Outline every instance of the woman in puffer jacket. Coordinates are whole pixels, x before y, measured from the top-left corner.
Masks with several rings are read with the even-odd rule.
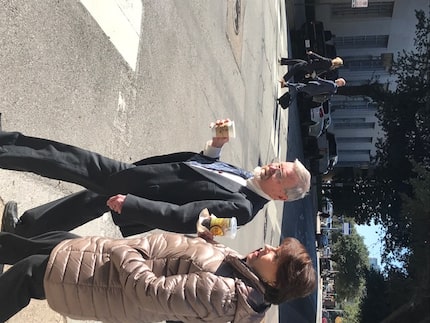
[[[171,233],[156,233],[132,239],[113,239],[101,237],[80,237],[68,232],[51,232],[32,238],[24,238],[10,233],[0,232],[0,263],[14,265],[0,276],[0,322],[5,321],[28,305],[31,298],[46,299],[52,309],[66,316],[76,319],[110,322],[155,322],[164,320],[187,322],[260,322],[271,305],[310,294],[316,287],[316,274],[311,260],[304,246],[294,238],[286,238],[278,248],[267,246],[242,257],[234,251],[213,241]]]

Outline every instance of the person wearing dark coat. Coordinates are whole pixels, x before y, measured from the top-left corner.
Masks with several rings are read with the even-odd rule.
[[[26,136],[18,132],[1,132],[0,133],[0,167],[6,169],[32,172],[45,177],[74,183],[82,186],[86,189],[27,211],[19,218],[16,204],[7,204],[6,208],[13,209],[2,219],[2,230],[29,237],[51,231],[69,231],[110,211],[114,222],[120,229],[123,236],[128,236],[148,231],[157,228],[172,232],[187,233],[195,232],[197,219],[201,211],[206,208],[217,217],[236,217],[239,226],[249,223],[269,200],[293,201],[302,198],[308,193],[310,186],[310,174],[300,161],[273,163],[258,168],[252,173],[218,160],[221,148],[229,138],[213,138],[202,153],[182,152],[147,158],[132,164],[113,160],[96,153],[62,143],[40,138]]]
[[[288,83],[289,87],[294,88],[297,92],[306,94],[307,96],[314,97],[318,95],[326,95],[333,96],[337,91],[338,87],[345,86],[346,82],[343,78],[336,79],[335,81],[328,80],[317,77],[317,78],[306,83]]]
[[[321,56],[311,51],[307,52],[308,56],[308,61],[303,60],[299,59],[295,59],[281,58],[280,63],[282,65],[287,65],[292,66],[288,71],[283,77],[281,81],[281,87],[285,87],[287,82],[294,77],[294,82],[299,82],[308,81],[314,79],[319,76],[328,71],[336,69],[343,65],[343,61],[340,57],[336,57],[332,59]]]
[[[317,78],[312,80],[305,83],[287,83],[290,89],[290,91],[283,94],[278,100],[278,104],[284,109],[288,108],[292,101],[296,98],[297,94],[302,94],[306,97],[312,98],[313,101],[320,103],[322,103],[326,101],[337,92],[338,87],[345,86],[346,82],[343,78],[336,79],[335,81],[328,80],[317,77]],[[290,93],[293,92],[293,95]]]

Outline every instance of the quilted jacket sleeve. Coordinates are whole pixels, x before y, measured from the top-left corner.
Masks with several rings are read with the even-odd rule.
[[[209,272],[197,272],[185,274],[166,276],[156,276],[152,270],[151,260],[147,260],[136,250],[129,246],[122,245],[111,249],[111,260],[114,266],[118,270],[121,284],[125,292],[127,302],[136,302],[135,306],[142,308],[142,311],[152,311],[160,313],[173,314],[180,320],[190,322],[226,322],[233,321],[236,312],[237,302],[236,288],[234,279],[218,276]]]

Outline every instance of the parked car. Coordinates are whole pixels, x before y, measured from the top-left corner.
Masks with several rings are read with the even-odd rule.
[[[330,102],[326,101],[323,103],[317,103],[312,101],[312,98],[306,97],[299,95],[298,100],[301,124],[303,128],[303,134],[309,136],[318,138],[327,130],[331,123],[331,111]]]
[[[319,161],[319,174],[326,174],[334,168],[337,163],[338,159],[338,155],[336,139],[334,134],[330,132],[326,131],[325,136],[318,137],[318,146],[319,154],[323,156]]]
[[[322,106],[324,114],[324,121],[323,132],[326,132],[329,127],[330,126],[332,121],[331,116],[331,103],[329,99],[322,104]]]
[[[309,136],[307,133],[302,139],[303,139],[303,149],[304,157],[310,160],[311,164],[311,170],[310,168],[312,174],[315,175],[319,173],[319,170],[318,159],[322,158],[323,156],[319,154],[318,143],[318,138],[313,136]],[[315,172],[315,165],[317,165],[316,168],[317,169]]]
[[[312,108],[309,110],[310,118],[310,122],[308,123],[304,123],[304,126],[308,125],[308,135],[311,136],[318,138],[319,137],[323,134],[326,119],[322,105],[320,105],[320,106]]]
[[[319,106],[310,108],[310,120],[308,123],[304,122],[305,125],[308,124],[308,135],[313,136],[317,138],[326,132],[328,128],[331,124],[332,119],[331,118],[331,110],[329,101],[326,101]]]
[[[329,217],[332,217],[333,215],[333,203],[331,199],[327,197],[323,196],[321,202],[321,211],[324,213],[329,215]]]
[[[317,235],[317,245],[318,249],[320,249],[324,248],[324,247],[329,245],[329,240],[328,231],[324,231]]]
[[[337,163],[338,159],[337,145],[335,136],[333,133],[326,131],[325,134],[317,138],[308,136],[303,138],[304,150],[304,156],[310,160],[310,170],[313,175],[317,175],[326,174],[334,168]]]

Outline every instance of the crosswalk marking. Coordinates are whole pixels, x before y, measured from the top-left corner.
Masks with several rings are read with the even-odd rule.
[[[140,37],[141,21],[143,14],[142,0],[79,0],[92,16],[131,68],[135,71],[136,67],[138,54]]]

